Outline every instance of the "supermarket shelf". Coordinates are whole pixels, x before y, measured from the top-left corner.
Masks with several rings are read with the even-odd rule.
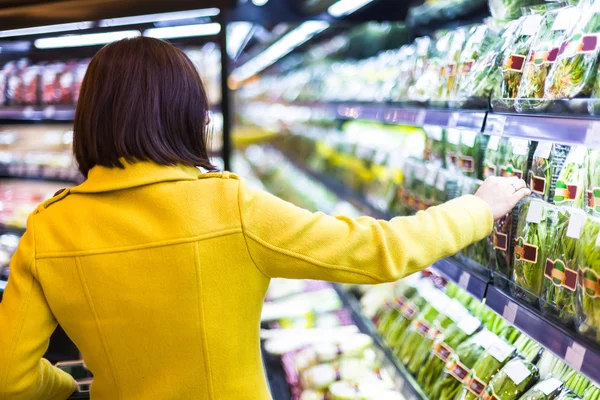
[[[483,300],[485,298],[487,287],[490,282],[489,275],[468,270],[467,267],[457,260],[450,258],[445,258],[435,263],[433,267],[448,279],[456,283],[460,287],[468,292],[473,296],[479,300]]]
[[[75,114],[75,106],[51,106],[17,106],[0,108],[0,120],[27,121],[72,121]]]
[[[45,167],[30,167],[28,168],[17,166],[0,165],[0,179],[20,179],[63,183],[73,185],[81,182],[83,179],[82,177],[78,178],[73,177],[71,172],[60,169]]]
[[[25,229],[21,228],[6,226],[0,224],[0,235],[7,234],[13,234],[21,236],[25,233]]]
[[[586,340],[541,315],[538,311],[533,309],[528,306],[517,301],[511,296],[500,289],[490,285],[486,295],[486,305],[559,357],[572,367],[595,381],[600,383],[600,345]]]
[[[354,296],[342,288],[340,284],[333,284],[334,288],[342,300],[343,304],[351,310],[354,322],[361,332],[367,334],[372,337],[377,348],[384,353],[389,365],[385,366],[393,369],[393,373],[398,378],[396,382],[403,396],[408,400],[423,400],[428,399],[427,395],[423,392],[419,385],[408,371],[396,358],[383,342],[381,338],[376,331],[375,327],[371,321],[362,313],[360,304]]]

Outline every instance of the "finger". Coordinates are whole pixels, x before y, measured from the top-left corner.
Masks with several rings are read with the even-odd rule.
[[[515,202],[513,204],[515,205],[523,198],[531,195],[531,190],[525,187],[514,192],[511,196],[511,202]]]
[[[511,185],[516,189],[514,190],[519,190],[523,188],[526,188],[527,184],[526,183],[523,179],[518,179],[517,181],[513,182],[511,182]]]

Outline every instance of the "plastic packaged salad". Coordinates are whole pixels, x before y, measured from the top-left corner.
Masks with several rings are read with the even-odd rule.
[[[576,292],[578,276],[577,271],[577,265],[579,253],[579,241],[586,218],[585,214],[582,210],[566,207],[560,207],[556,214],[556,224],[553,228],[555,232],[552,246],[549,246],[548,255],[545,262],[544,281],[544,286],[542,300],[542,311],[555,317],[565,324],[571,324],[574,320],[576,313]]]
[[[583,208],[584,202],[584,188],[587,178],[587,148],[580,146],[573,146],[570,150],[564,165],[558,177],[553,200],[556,205],[565,205],[578,208]]]
[[[430,55],[422,72],[416,79],[408,90],[408,96],[410,100],[422,102],[426,102],[440,95],[445,73],[443,68],[446,56],[449,50],[453,36],[453,32],[449,32],[437,40],[434,46],[430,46]]]
[[[440,73],[441,77],[441,83],[437,98],[443,100],[447,100],[451,95],[453,93],[457,78],[458,71],[458,67],[461,51],[465,43],[466,37],[466,31],[463,29],[457,29],[448,33],[448,47],[443,59]]]
[[[512,212],[503,217],[494,224],[494,229],[492,233],[492,243],[494,251],[494,263],[495,273],[500,275],[506,279],[512,278],[512,229],[513,221],[516,223],[516,215],[513,220],[513,216],[517,212]]]
[[[507,363],[491,380],[485,391],[485,399],[517,400],[525,392],[537,381],[539,375],[537,367],[531,363],[521,359],[515,358]]]
[[[445,147],[446,135],[445,131],[442,127],[434,125],[426,125],[423,129],[425,130],[427,139],[426,140],[426,144],[424,158],[425,160],[442,167],[445,157]]]
[[[600,229],[600,219],[593,217],[589,217],[585,223],[580,241],[580,256],[579,260],[578,271],[580,278],[577,290],[577,323],[579,332],[600,342]]]
[[[511,287],[513,294],[533,304],[538,304],[542,291],[546,260],[546,256],[554,238],[554,227],[556,219],[556,207],[535,199],[524,203],[519,210],[519,215],[515,237],[513,272],[513,283]]]
[[[596,78],[600,48],[598,44],[598,33],[600,33],[600,2],[595,1],[589,6],[584,8],[581,13],[581,17],[569,33],[567,39],[561,44],[557,58],[548,75],[545,86],[545,97],[552,99],[558,99],[582,97],[586,98],[590,96]]]
[[[459,97],[468,100],[483,100],[487,101],[493,92],[497,89],[501,76],[501,72],[499,68],[504,53],[510,43],[511,43],[519,25],[517,21],[511,21],[504,30],[500,36],[489,48],[485,53],[482,53],[478,60],[474,63],[468,79],[458,88],[459,92]]]
[[[461,130],[454,128],[448,128],[446,132],[446,138],[445,163],[445,168],[451,171],[458,170],[459,166],[459,148],[461,141]]]
[[[554,378],[548,378],[537,383],[520,398],[520,400],[551,400],[555,398],[560,392],[563,384],[561,380]]]
[[[459,156],[458,164],[464,175],[473,178],[479,178],[480,176],[481,166],[489,136],[469,130],[462,130],[459,149]]]
[[[506,153],[506,148],[508,143],[508,139],[504,137],[494,136],[490,136],[487,144],[482,167],[482,180],[490,176],[495,176],[499,175],[501,166],[503,166]]]
[[[430,392],[425,388],[427,394],[433,399],[455,399],[460,392],[463,384],[468,379],[471,369],[490,346],[500,340],[498,337],[487,330],[482,330],[458,346],[455,352],[449,356],[443,371],[435,380],[433,387]]]
[[[463,388],[461,392],[456,398],[462,400],[475,400],[484,395],[485,391],[492,377],[514,357],[516,349],[502,340],[498,340],[494,344],[490,346],[477,362],[472,367],[466,380],[463,384]]]
[[[504,52],[500,68],[502,73],[497,98],[495,103],[503,107],[510,108],[514,108],[514,100],[518,95],[522,75],[528,55],[538,29],[544,18],[540,15],[535,14],[520,18],[518,29],[513,41]]]
[[[542,22],[533,44],[524,68],[518,93],[518,99],[515,105],[517,111],[542,109],[547,104],[540,100],[544,97],[545,85],[546,79],[552,66],[556,61],[561,44],[564,40],[567,34],[573,27],[579,18],[579,8],[575,7],[566,7],[561,9],[550,11],[545,14]]]
[[[498,39],[498,34],[492,30],[485,24],[473,26],[468,33],[464,48],[461,52],[459,57],[456,83],[452,89],[450,98],[457,98],[459,93],[459,88],[463,87],[469,80],[471,72],[475,63],[480,57],[491,49]]]
[[[527,169],[529,162],[530,144],[528,140],[515,138],[510,138],[509,137],[504,166],[503,164],[500,171],[500,176],[507,177],[515,176],[519,178],[523,178],[527,176]]]
[[[600,150],[594,149],[589,149],[588,156],[587,180],[585,186],[585,192],[586,198],[585,205],[585,209],[588,214],[596,216],[600,216]]]
[[[524,11],[527,7],[545,3],[541,0],[489,0],[489,6],[492,17],[496,20],[502,21],[513,20],[522,16]]]
[[[398,77],[391,93],[391,98],[395,101],[404,100],[408,98],[408,93],[409,89],[422,74],[428,59],[431,43],[431,39],[428,36],[417,38],[412,44],[403,46],[400,50],[400,61]]]
[[[563,167],[569,152],[570,146],[559,144],[554,144],[547,142],[539,142],[534,153],[531,167],[528,178],[529,185],[532,191],[532,197],[540,198],[546,201],[553,201],[554,195],[554,191],[559,174]]]

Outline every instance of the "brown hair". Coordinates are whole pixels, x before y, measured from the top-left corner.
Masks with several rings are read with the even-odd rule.
[[[123,158],[129,162],[142,161],[153,161],[162,165],[177,165],[199,166],[211,170],[215,169],[210,162],[206,146],[208,101],[200,76],[190,59],[181,51],[165,41],[146,37],[126,39],[106,45],[92,59],[83,81],[75,115],[73,151],[81,173],[87,177],[89,170],[96,165],[124,168],[119,158]]]

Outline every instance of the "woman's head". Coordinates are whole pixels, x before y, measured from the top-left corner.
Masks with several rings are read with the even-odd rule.
[[[108,167],[124,167],[119,159],[124,157],[128,162],[143,161],[153,161],[162,165],[180,164],[214,169],[209,160],[207,146],[207,126],[208,100],[200,77],[194,65],[184,53],[167,42],[147,37],[126,39],[107,45],[98,52],[91,61],[82,84],[74,121],[74,154],[80,170],[85,177],[91,168],[97,165]]]

